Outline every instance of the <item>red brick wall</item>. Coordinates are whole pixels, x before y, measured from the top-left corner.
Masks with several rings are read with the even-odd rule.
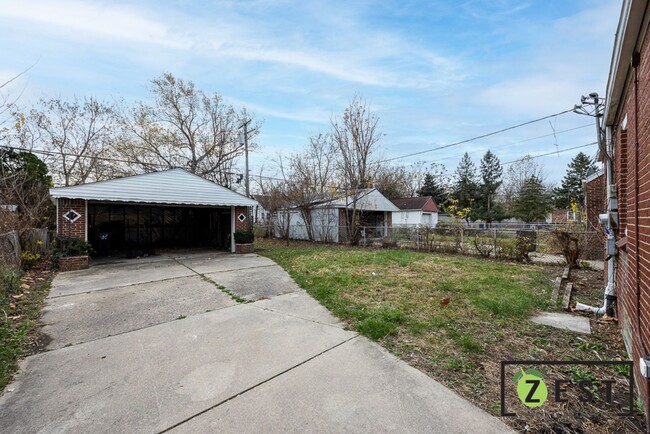
[[[565,209],[554,209],[552,212],[552,223],[567,223],[567,210]]]
[[[602,175],[586,183],[585,188],[585,204],[587,223],[587,230],[601,230],[602,226],[600,223],[599,215],[606,212],[606,180],[604,175]]]
[[[77,256],[75,257],[65,257],[59,258],[59,270],[63,272],[68,271],[73,271],[78,270],[85,269],[89,268],[89,256]]]
[[[235,207],[235,231],[247,231],[252,228],[251,223],[249,212],[249,207]],[[243,213],[247,218],[242,223],[239,219],[239,215]]]
[[[638,70],[638,82],[636,84],[633,70],[613,129],[614,151],[614,181],[618,187],[619,211],[619,226],[616,234],[617,240],[627,239],[625,245],[621,245],[618,256],[618,267],[615,280],[618,299],[618,313],[623,334],[635,365],[635,379],[644,400],[646,414],[650,413],[650,399],[647,379],[640,377],[638,365],[639,357],[650,355],[650,86],[648,86],[650,79],[650,38],[646,35],[641,51],[641,61]],[[627,114],[627,131],[622,131],[622,122]]]
[[[86,201],[81,199],[71,199],[59,198],[58,201],[57,232],[60,237],[86,239]],[[62,216],[71,210],[72,209],[82,216],[72,223]]]

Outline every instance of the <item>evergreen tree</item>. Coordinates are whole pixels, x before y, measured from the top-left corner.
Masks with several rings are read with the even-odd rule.
[[[443,187],[437,182],[434,176],[430,173],[426,173],[423,182],[422,186],[418,192],[418,196],[432,196],[437,205],[442,205],[447,199],[447,193]]]
[[[562,209],[566,209],[570,208],[572,201],[582,206],[584,202],[584,194],[583,183],[591,171],[596,170],[596,167],[592,159],[582,152],[580,152],[573,159],[569,165],[566,173],[559,187],[554,190],[555,198],[555,207]]]
[[[534,222],[544,220],[546,216],[552,209],[552,200],[545,187],[541,179],[536,176],[533,176],[525,181],[516,199],[514,200],[512,213],[514,217],[518,218],[526,222]]]
[[[454,198],[458,200],[458,206],[461,208],[473,208],[478,192],[478,185],[476,179],[476,167],[467,153],[465,153],[462,158],[456,170],[456,182],[454,186],[453,193]]]
[[[501,219],[503,215],[503,210],[495,201],[496,193],[502,182],[502,178],[503,170],[498,157],[488,150],[485,154],[481,161],[480,168],[480,173],[481,177],[478,192],[479,193],[474,210],[474,217],[478,219],[484,220],[489,223],[495,220]]]

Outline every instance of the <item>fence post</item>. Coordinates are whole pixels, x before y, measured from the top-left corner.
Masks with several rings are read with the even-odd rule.
[[[498,247],[497,242],[497,229],[496,226],[493,230],[494,249],[494,252],[493,252],[495,259],[497,256],[497,251]]]
[[[415,229],[416,231],[416,241],[417,251],[421,250],[420,249],[419,224],[417,224]]]

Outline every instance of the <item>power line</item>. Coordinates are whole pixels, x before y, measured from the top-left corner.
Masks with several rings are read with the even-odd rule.
[[[583,125],[555,132],[518,141],[505,144],[503,145],[507,146],[511,146],[520,144],[536,140],[543,138],[554,136],[564,133],[574,131],[580,129],[589,127],[593,127],[592,123]],[[460,154],[456,154],[456,155],[445,157],[439,158],[435,161],[451,159],[463,156]],[[474,152],[468,153],[473,155],[477,153],[487,151],[495,148],[488,148],[484,150],[479,150]],[[503,146],[502,144],[498,147]]]
[[[534,123],[568,113],[573,112],[573,107],[572,109],[566,110],[556,113],[508,127],[460,141],[426,150],[391,158],[382,160],[379,162],[387,162],[397,160],[427,153],[456,146],[477,140],[488,137]]]
[[[529,158],[534,159],[557,154],[569,151],[586,147],[596,145],[599,143],[597,142],[593,142],[586,144],[572,147],[563,149],[557,149],[547,153],[537,155],[529,156],[524,157],[519,159],[501,163],[502,166],[522,161]]]

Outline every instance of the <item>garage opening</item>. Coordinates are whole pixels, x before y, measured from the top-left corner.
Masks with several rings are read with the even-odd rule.
[[[100,256],[126,254],[127,258],[148,255],[153,255],[164,249],[187,248],[209,248],[227,250],[230,246],[231,217],[230,208],[143,205],[123,204],[103,204],[88,202],[88,240],[93,247],[96,256]]]

